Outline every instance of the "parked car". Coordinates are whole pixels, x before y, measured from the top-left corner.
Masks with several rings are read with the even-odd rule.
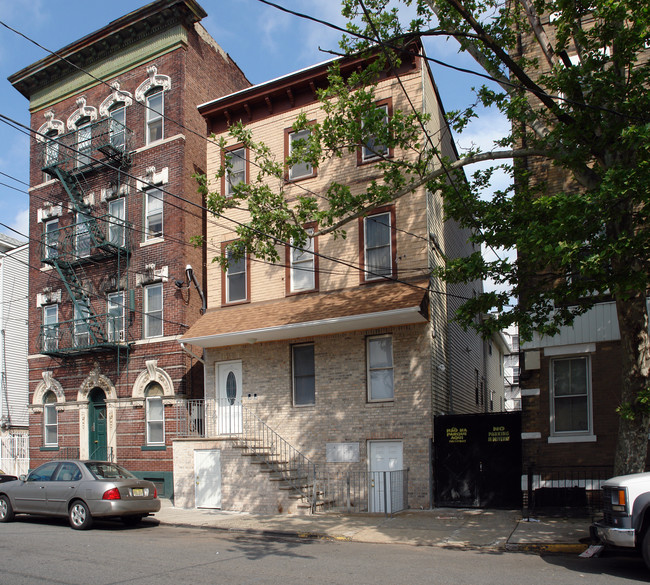
[[[636,549],[640,551],[647,567],[650,568],[650,472],[615,477],[607,480],[602,486],[603,494],[603,519],[593,523],[590,529],[592,536],[605,545],[627,549]]]
[[[15,514],[29,514],[68,517],[72,529],[82,530],[90,528],[94,518],[118,517],[127,525],[137,524],[142,518],[160,510],[161,505],[155,485],[151,482],[136,478],[133,474],[117,464],[103,461],[62,460],[44,463],[26,476],[21,475],[18,481],[0,484],[0,522],[8,522],[14,519]]]
[[[0,483],[2,483],[12,481],[18,479],[18,477],[14,475],[8,474],[7,474],[2,470],[0,468]]]

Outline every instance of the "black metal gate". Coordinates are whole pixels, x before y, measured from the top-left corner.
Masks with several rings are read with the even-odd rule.
[[[434,422],[434,459],[433,466],[436,506],[455,507],[470,507],[519,508],[522,503],[521,470],[521,412],[465,415],[446,415],[436,416]]]

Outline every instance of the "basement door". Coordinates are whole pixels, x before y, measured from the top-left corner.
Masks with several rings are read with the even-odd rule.
[[[241,402],[242,396],[242,366],[241,361],[231,361],[216,364],[217,395],[217,411],[218,431],[220,435],[238,434],[242,432],[242,406]]]
[[[195,506],[198,508],[221,508],[221,477],[220,450],[194,450],[194,457],[195,497]]]
[[[401,441],[368,441],[368,454],[370,470],[369,507],[370,512],[391,514],[393,509],[402,510],[402,492],[393,494],[390,472],[403,470],[403,445]]]

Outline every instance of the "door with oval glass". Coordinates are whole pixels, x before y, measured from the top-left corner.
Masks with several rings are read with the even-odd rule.
[[[242,396],[242,368],[241,361],[216,363],[217,396],[217,412],[218,430],[219,434],[237,434],[242,432],[242,406],[241,402]]]
[[[89,458],[97,460],[107,460],[107,432],[106,415],[105,392],[100,388],[94,388],[89,395]]]

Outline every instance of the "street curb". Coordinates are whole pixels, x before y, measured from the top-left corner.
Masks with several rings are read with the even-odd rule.
[[[588,548],[588,545],[577,543],[547,544],[549,543],[506,543],[506,551],[517,552],[530,552],[539,553],[562,554],[580,554]]]

